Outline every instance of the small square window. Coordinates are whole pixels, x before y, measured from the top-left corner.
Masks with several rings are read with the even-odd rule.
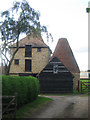
[[[15,65],[18,65],[19,63],[19,59],[15,59],[14,62]]]
[[[37,52],[41,52],[41,48],[37,48]]]

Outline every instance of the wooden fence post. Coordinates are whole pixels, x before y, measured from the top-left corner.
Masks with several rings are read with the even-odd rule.
[[[79,79],[78,82],[78,93],[80,91],[79,88]]]
[[[81,94],[82,92],[82,80],[81,82]]]
[[[16,120],[16,116],[17,104],[17,93],[15,93],[15,112],[14,117]]]

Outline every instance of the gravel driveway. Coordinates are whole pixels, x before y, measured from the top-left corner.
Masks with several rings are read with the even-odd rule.
[[[29,118],[88,118],[88,97],[84,96],[86,97],[78,95],[77,95],[74,95],[70,96],[45,96],[53,99],[53,101],[52,102],[47,104],[37,112],[36,112]]]

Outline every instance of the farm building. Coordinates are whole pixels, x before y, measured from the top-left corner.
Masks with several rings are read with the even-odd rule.
[[[53,58],[46,66],[41,72],[39,75],[40,87],[40,92],[43,93],[62,93],[62,92],[64,93],[73,92],[73,77],[74,77],[71,73],[64,65],[57,57],[53,57]]]
[[[46,66],[40,74],[39,77],[41,87],[41,91],[45,91],[46,89],[46,92],[52,89],[53,93],[55,91],[61,92],[59,91],[64,92],[68,91],[67,92],[71,91],[71,93],[74,88],[77,88],[78,84],[78,82],[80,79],[80,72],[79,68],[72,51],[66,38],[61,38],[60,40],[59,38],[57,45],[53,54],[48,65]],[[58,74],[54,74],[53,69],[54,71],[55,64],[57,67],[55,68],[58,68]],[[56,87],[54,86],[55,84],[56,86]],[[53,61],[54,60],[56,61]]]
[[[66,38],[60,38],[58,42],[52,57],[51,56],[51,51],[49,47],[49,46],[46,45],[41,37],[39,38],[33,37],[35,38],[31,37],[26,36],[26,37],[20,40],[19,43],[19,49],[15,55],[15,56],[10,68],[10,75],[28,76],[30,75],[35,76],[39,75],[40,84],[41,88],[49,90],[50,88],[50,91],[63,92],[67,91],[68,92],[72,92],[73,89],[77,87],[78,83],[79,78],[80,80],[80,73],[79,68],[73,54],[68,42]],[[11,46],[11,56],[14,51],[15,51],[16,47],[16,43]],[[58,72],[55,73],[55,72],[56,68]],[[56,87],[54,85],[55,83]],[[45,87],[42,86],[44,85]],[[48,87],[50,86],[51,88]],[[46,79],[47,77],[47,81]],[[49,81],[50,79],[51,81]],[[51,79],[52,77],[52,80]],[[50,85],[51,84],[53,85]]]
[[[73,89],[77,87],[78,85],[78,80],[80,80],[80,71],[78,65],[76,61],[73,53],[68,42],[66,38],[63,38],[59,39],[57,44],[55,50],[51,59],[55,56],[59,57],[58,58],[65,66],[74,76],[73,83]]]
[[[50,59],[51,55],[51,51],[49,47],[49,46],[46,45],[41,37],[39,38],[34,37],[30,36],[31,37],[26,36],[26,37],[20,40],[19,43],[19,49],[15,55],[15,56],[10,68],[10,75],[21,76],[28,76],[30,75],[35,76],[42,71],[42,70],[48,63]],[[15,50],[16,48],[16,44],[13,44],[11,47],[11,56],[12,54]]]

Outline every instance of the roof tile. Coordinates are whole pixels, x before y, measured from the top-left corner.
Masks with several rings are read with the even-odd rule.
[[[55,56],[59,58],[62,63],[67,67],[67,69],[73,73],[80,73],[80,71],[77,63],[74,56],[72,51],[66,38],[63,38],[59,39],[54,52],[51,59]]]
[[[19,47],[25,47],[25,45],[29,45],[29,44],[33,46],[31,47],[48,47],[44,42],[42,38],[40,36],[40,38],[29,36],[31,37],[27,36],[26,37],[20,40],[19,43]],[[16,47],[16,43],[14,44],[13,45],[12,47]]]

